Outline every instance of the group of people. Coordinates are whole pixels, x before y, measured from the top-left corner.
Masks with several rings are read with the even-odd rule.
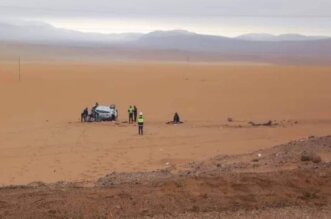
[[[128,109],[129,119],[129,124],[133,124],[131,123],[137,122],[137,120],[138,110],[136,106],[132,106],[130,105]]]
[[[95,118],[94,119],[97,117],[96,113],[95,109],[96,111],[96,109],[99,105],[98,101],[92,108],[91,113],[90,115],[89,112],[88,107],[85,108],[81,114],[81,122],[87,122],[91,120],[91,118]]]
[[[135,106],[130,105],[128,109],[129,123],[130,124],[137,123],[138,127],[138,133],[139,135],[143,135],[144,119],[143,114],[141,111],[138,118],[138,110],[136,106],[134,105]]]
[[[136,123],[138,124],[138,133],[139,135],[143,135],[144,131],[144,120],[143,113],[141,112],[139,113],[139,117],[137,117],[138,113],[138,110],[136,106],[134,106],[130,105],[128,109],[129,123],[129,124]],[[166,124],[179,124],[183,123],[180,119],[180,117],[178,113],[176,111],[175,113],[172,121],[171,121]]]
[[[137,123],[138,127],[138,133],[139,135],[143,135],[144,133],[144,117],[142,112],[139,113],[139,117],[138,114],[138,108],[134,105],[135,106],[130,105],[128,109],[129,124]],[[96,111],[95,113],[96,108],[100,105],[97,103],[92,107],[91,114],[89,114],[88,109],[89,108],[85,108],[83,112],[81,114],[81,122],[86,122],[90,119],[88,118],[95,118],[96,116]],[[174,115],[173,120],[169,122],[166,123],[168,124],[179,124],[183,123],[180,119],[179,114],[176,112]]]

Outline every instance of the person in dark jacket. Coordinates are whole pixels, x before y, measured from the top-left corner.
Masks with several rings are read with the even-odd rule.
[[[180,120],[179,114],[176,112],[174,115],[173,122],[174,124],[178,124],[181,123]]]
[[[183,123],[180,119],[180,117],[178,113],[176,112],[174,115],[173,120],[170,121],[165,124],[167,124],[171,125],[182,124]]]
[[[87,120],[89,113],[88,112],[88,108],[85,108],[81,114],[81,122],[87,122],[88,118]]]
[[[96,109],[99,105],[97,101],[95,105],[95,106],[92,107],[91,113],[91,117],[95,119],[96,119],[97,116]]]
[[[137,120],[138,110],[136,106],[134,106],[133,109],[133,121],[136,122],[137,122]]]

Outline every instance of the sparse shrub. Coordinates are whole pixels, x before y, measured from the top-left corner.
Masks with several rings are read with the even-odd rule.
[[[306,162],[310,161],[314,163],[320,163],[322,161],[320,156],[317,154],[313,152],[309,152],[305,151],[301,154],[301,161]]]

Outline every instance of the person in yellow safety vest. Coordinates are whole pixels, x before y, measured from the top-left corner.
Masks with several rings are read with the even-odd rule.
[[[129,124],[133,123],[133,119],[134,109],[132,106],[129,106],[128,110],[129,118]]]
[[[137,121],[138,125],[138,133],[139,135],[143,135],[143,131],[144,123],[143,113],[141,111],[140,113]]]

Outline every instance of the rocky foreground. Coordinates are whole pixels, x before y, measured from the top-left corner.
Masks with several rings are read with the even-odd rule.
[[[92,185],[87,185],[83,183],[71,183],[61,182],[53,184],[46,184],[37,182],[24,186],[15,186],[0,188],[0,218],[321,218],[330,218],[331,214],[331,136],[317,138],[311,135],[311,137],[294,141],[265,150],[258,151],[253,153],[233,156],[218,156],[203,162],[190,163],[181,167],[169,165],[167,169],[138,173],[112,173],[98,180]]]

